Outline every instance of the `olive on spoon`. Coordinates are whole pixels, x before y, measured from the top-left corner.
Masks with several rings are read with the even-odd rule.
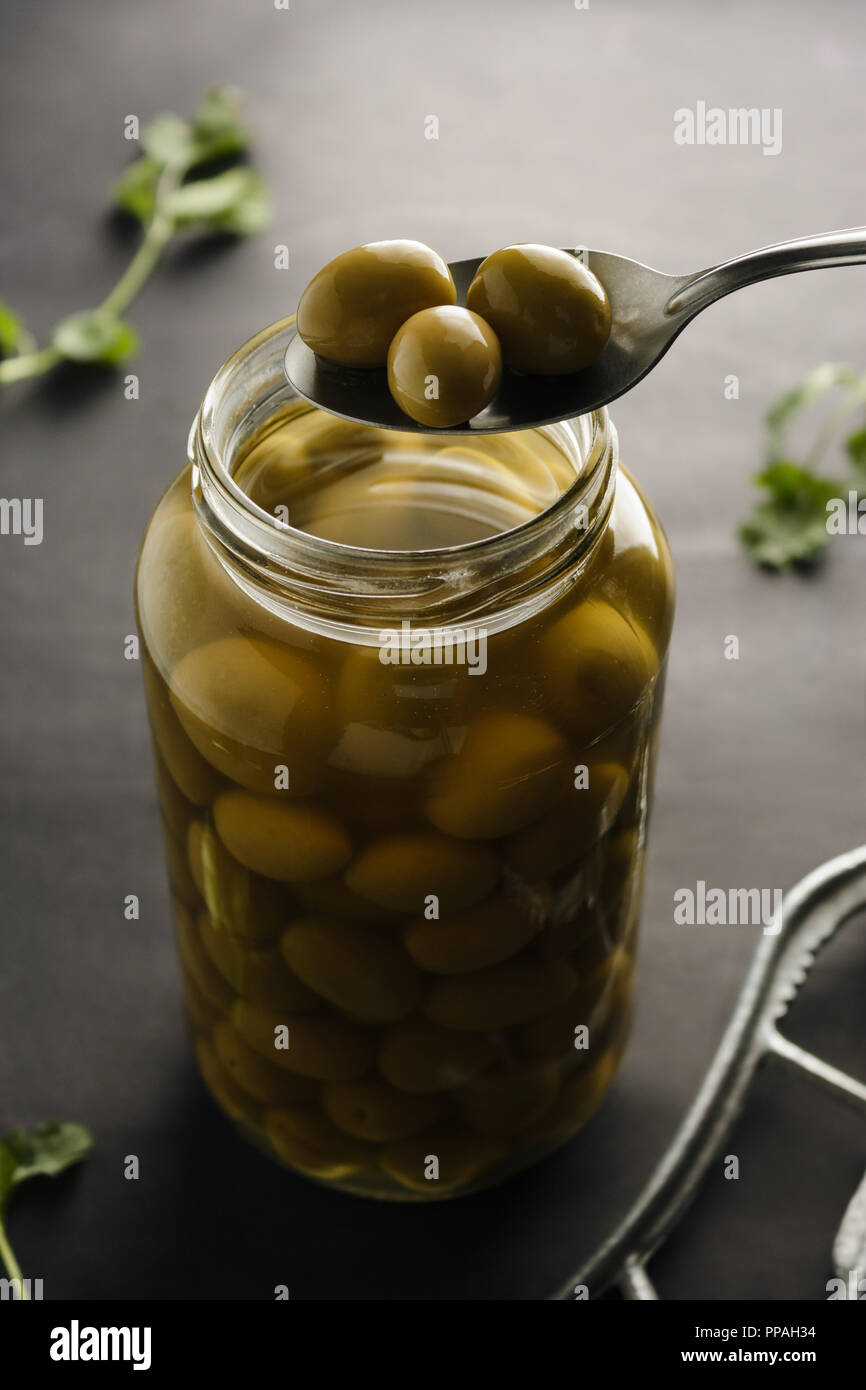
[[[627,257],[585,248],[570,248],[566,252],[584,265],[602,283],[610,305],[611,325],[606,345],[592,364],[578,371],[556,375],[526,375],[514,370],[503,371],[498,391],[488,405],[470,420],[447,427],[450,434],[477,435],[538,427],[600,408],[630,390],[657,364],[686,325],[706,307],[735,290],[758,281],[803,270],[866,263],[866,228],[860,227],[809,236],[773,245],[691,274],[675,275],[662,273]],[[296,333],[285,351],[285,372],[297,393],[325,411],[361,424],[421,433],[437,433],[436,429],[407,417],[390,394],[385,367],[354,369],[330,363],[312,351]],[[449,264],[458,304],[466,303],[466,293],[485,259],[480,257]]]

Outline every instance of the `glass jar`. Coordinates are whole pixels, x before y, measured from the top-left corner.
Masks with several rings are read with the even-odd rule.
[[[185,999],[199,1068],[218,1105],[250,1138],[291,1169],[350,1192],[397,1200],[436,1199],[491,1185],[553,1150],[578,1131],[605,1095],[627,1042],[649,801],[673,604],[672,562],[660,525],[632,479],[618,465],[616,434],[606,412],[491,443],[518,491],[547,478],[519,525],[456,545],[415,551],[364,548],[294,526],[272,483],[302,477],[379,448],[377,434],[310,409],[293,394],[281,367],[293,319],[263,330],[228,361],[212,382],[190,435],[188,464],[161,499],[143,541],[136,588],[142,655]],[[473,441],[435,437],[432,460],[461,459]],[[349,450],[328,451],[333,438],[352,441]],[[245,493],[235,475],[257,481]]]

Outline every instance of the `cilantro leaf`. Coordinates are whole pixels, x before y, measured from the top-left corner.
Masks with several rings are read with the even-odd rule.
[[[208,91],[189,122],[172,113],[161,113],[141,129],[140,144],[145,154],[162,166],[185,170],[240,152],[248,145],[248,134],[240,119],[240,96],[234,88],[222,87]]]
[[[224,230],[240,236],[252,236],[265,229],[271,221],[272,212],[265,182],[260,176],[249,171],[250,177],[247,182],[243,198],[237,201],[219,220],[219,226]]]
[[[814,563],[828,543],[827,502],[841,494],[842,484],[819,476],[791,461],[776,460],[753,480],[769,493],[769,497],[756,505],[751,515],[739,528],[739,537],[756,562],[771,569],[781,570],[797,564],[806,565]]]
[[[845,449],[851,463],[856,483],[860,486],[866,486],[866,427],[851,434],[845,442]]]
[[[80,1124],[53,1122],[45,1122],[29,1133],[20,1129],[8,1133],[0,1143],[0,1215],[12,1190],[28,1179],[37,1175],[54,1176],[85,1157],[92,1147],[93,1139],[88,1130]]]
[[[0,1144],[0,1224],[2,1224],[2,1216],[6,1201],[15,1184],[15,1176],[17,1169],[17,1162],[9,1145],[8,1138]]]
[[[4,1221],[6,1208],[11,1194],[22,1183],[35,1176],[55,1176],[87,1156],[94,1142],[90,1133],[83,1125],[52,1121],[40,1125],[30,1132],[19,1129],[8,1133],[0,1142],[0,1267],[5,1266],[10,1281],[18,1286],[17,1297],[26,1301],[29,1297],[29,1284],[23,1280],[20,1267],[7,1237]]]
[[[221,86],[207,91],[189,121],[171,112],[160,113],[140,128],[141,155],[129,165],[111,189],[113,203],[137,219],[144,229],[140,244],[120,279],[97,307],[70,315],[55,326],[49,346],[40,348],[12,311],[0,302],[0,387],[49,371],[64,359],[85,363],[119,364],[137,352],[140,342],[136,331],[122,316],[143,287],[175,233],[189,227],[220,230],[238,235],[250,235],[263,229],[271,218],[266,186],[259,174],[246,167],[226,168],[215,161],[229,161],[249,147],[250,135],[242,120],[240,94],[233,87]]]
[[[220,174],[187,183],[175,190],[168,201],[168,210],[178,227],[200,222],[224,230],[247,234],[260,230],[269,217],[269,207],[264,184],[260,176],[247,168],[232,168]]]
[[[191,132],[194,145],[194,163],[205,163],[240,152],[249,145],[249,135],[241,120],[241,95],[236,88],[224,86],[210,89],[205,95],[193,116],[191,124]]]
[[[785,433],[792,417],[802,409],[816,403],[836,386],[852,386],[857,380],[857,376],[848,364],[823,363],[812,370],[796,388],[782,396],[769,410],[765,418],[768,434],[768,457],[771,462],[783,453],[782,445]]]
[[[114,202],[147,226],[156,211],[159,179],[166,168],[173,169],[178,186],[169,191],[164,205],[178,228],[200,224],[246,235],[261,230],[269,221],[270,211],[263,179],[248,169],[235,168],[182,183],[184,176],[220,159],[243,152],[249,141],[248,133],[240,120],[240,96],[233,87],[212,88],[203,99],[190,122],[165,112],[142,128],[140,141],[145,153],[128,167],[111,191]]]
[[[189,123],[173,113],[160,113],[140,129],[140,145],[145,154],[161,166],[186,167],[192,159],[194,148],[194,139]]]
[[[849,364],[824,363],[814,368],[796,388],[784,394],[766,413],[767,441],[767,463],[764,472],[754,478],[756,485],[765,489],[766,494],[739,528],[738,537],[757,563],[775,569],[814,563],[830,540],[828,502],[845,496],[853,484],[861,495],[866,494],[866,428],[855,429],[844,442],[852,473],[845,482],[826,478],[816,470],[827,453],[839,444],[842,429],[866,404],[866,374],[858,375]],[[820,403],[833,390],[840,393],[832,408],[824,411],[813,444],[802,464],[792,458],[786,446],[786,437],[796,414]]]
[[[15,352],[18,347],[24,332],[22,321],[10,308],[0,301],[0,355],[7,356]]]
[[[158,161],[150,156],[144,155],[126,167],[124,172],[111,189],[111,198],[116,205],[136,218],[143,224],[147,224],[153,215],[156,203],[156,190],[162,167]]]
[[[53,333],[53,345],[65,358],[78,362],[116,364],[132,356],[138,349],[140,340],[135,329],[127,322],[105,309],[95,309],[74,314],[59,322]]]

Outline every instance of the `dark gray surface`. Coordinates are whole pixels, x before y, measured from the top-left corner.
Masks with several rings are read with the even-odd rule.
[[[101,298],[130,252],[102,216],[106,191],[128,156],[123,116],[189,106],[210,81],[231,80],[248,91],[260,163],[275,188],[274,229],[237,249],[172,253],[131,313],[143,336],[140,402],[125,402],[117,380],[66,372],[0,397],[0,495],[45,498],[45,542],[38,548],[0,537],[2,936],[0,943],[0,1117],[3,1127],[56,1115],[88,1121],[98,1137],[93,1159],[75,1176],[21,1197],[12,1219],[20,1254],[49,1297],[267,1298],[278,1281],[300,1298],[537,1298],[558,1284],[632,1199],[678,1121],[714,1048],[755,940],[755,928],[676,928],[671,895],[679,885],[787,886],[816,864],[864,838],[863,538],[841,539],[816,579],[774,579],[751,570],[732,536],[759,459],[761,410],[819,359],[866,361],[866,268],[813,273],[748,289],[701,315],[654,374],[614,410],[624,456],[658,505],[678,563],[679,599],[646,899],[637,1033],[609,1101],[582,1141],[496,1193],[428,1209],[369,1205],[285,1176],[235,1138],[201,1091],[183,1037],[138,666],[122,659],[123,636],[133,630],[132,579],[137,542],[159,493],[181,464],[188,425],[214,368],[248,334],[291,309],[308,278],[329,256],[366,239],[405,235],[431,242],[448,260],[521,239],[606,246],[670,271],[687,270],[787,236],[866,222],[863,194],[866,14],[856,0],[740,0],[720,6],[595,0],[581,13],[567,0],[420,5],[293,0],[289,13],[241,0],[2,2],[0,292],[43,333],[56,317]],[[674,1298],[821,1298],[834,1228],[866,1159],[863,1125],[788,1081],[764,1077],[731,1149],[744,1159],[740,1183],[718,1182],[657,1267],[663,1293]],[[863,1077],[864,949],[843,939],[815,974],[802,1035]],[[783,108],[784,149],[775,159],[752,147],[677,147],[672,137],[674,109],[697,102]],[[142,921],[123,921],[123,896],[141,895]],[[290,245],[292,270],[273,270],[273,245]],[[740,636],[741,660],[723,660],[725,635]],[[128,1153],[142,1160],[137,1184],[121,1176]],[[740,400],[723,399],[725,374],[740,376]],[[429,113],[440,117],[440,141],[423,139]]]

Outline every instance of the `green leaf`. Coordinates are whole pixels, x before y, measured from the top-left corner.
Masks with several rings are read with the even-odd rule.
[[[758,504],[739,530],[740,539],[757,564],[780,570],[792,565],[814,563],[829,541],[827,526],[827,502],[841,495],[842,484],[823,478],[789,460],[776,460],[753,480],[757,485],[767,490],[770,498]]]
[[[150,220],[154,210],[156,199],[156,188],[163,167],[152,157],[144,155],[129,165],[120,178],[112,187],[111,196],[115,204],[145,224]]]
[[[0,301],[0,355],[7,356],[15,352],[21,340],[24,330],[22,321],[10,308]]]
[[[858,482],[866,483],[866,427],[849,436],[845,443],[845,448]]]
[[[183,171],[242,151],[248,145],[249,135],[240,120],[240,96],[234,88],[224,87],[211,89],[205,96],[189,122],[170,112],[161,113],[143,127],[140,134],[140,144],[145,156],[155,165],[157,174],[167,166]]]
[[[0,1213],[2,1211],[11,1191],[25,1181],[34,1176],[54,1176],[85,1157],[93,1145],[92,1136],[84,1126],[70,1123],[46,1122],[29,1133],[19,1129],[7,1134],[0,1143]]]
[[[197,223],[243,233],[261,230],[269,215],[269,207],[263,180],[250,169],[234,168],[212,177],[195,180],[184,185],[173,193],[167,204],[168,210],[178,226],[186,226]]]
[[[66,358],[79,362],[116,364],[130,357],[139,349],[139,338],[135,329],[126,321],[103,309],[95,309],[74,314],[59,322],[54,331],[52,341],[57,350]]]
[[[244,197],[219,220],[219,225],[226,231],[245,236],[253,235],[263,230],[271,223],[272,211],[266,185],[263,179],[251,171],[247,171],[248,177]]]
[[[140,145],[145,154],[162,166],[171,165],[177,167],[186,166],[194,155],[195,143],[190,125],[173,113],[161,113],[140,129]]]
[[[103,307],[71,315],[55,326],[50,346],[40,349],[13,312],[0,303],[0,359],[11,355],[15,360],[0,361],[0,387],[48,372],[56,365],[59,356],[76,362],[116,364],[131,356],[140,346],[136,330],[120,316],[144,286],[174,232],[185,226],[204,226],[244,236],[260,231],[269,222],[270,210],[265,184],[259,175],[246,168],[225,169],[214,161],[231,159],[249,146],[251,136],[242,121],[240,94],[232,87],[215,87],[205,94],[188,122],[172,112],[162,112],[142,127],[140,137],[141,155],[128,166],[111,190],[114,203],[139,220],[146,234],[122,277],[103,301]]]
[[[239,93],[233,88],[214,88],[206,94],[189,123],[169,113],[163,113],[142,129],[141,143],[146,153],[130,165],[111,191],[115,202],[146,225],[152,217],[157,203],[159,178],[168,164],[179,174],[244,150],[249,138],[239,119],[240,105]],[[261,229],[268,222],[270,213],[263,181],[249,169],[232,169],[209,177],[197,178],[172,192],[165,206],[178,227],[201,223],[245,235]]]
[[[793,417],[801,410],[815,403],[835,387],[853,385],[857,379],[855,372],[848,364],[823,363],[811,371],[800,385],[777,400],[765,417],[768,433],[768,457],[771,461],[781,453],[784,435]]]
[[[208,221],[227,214],[244,196],[248,171],[241,169],[231,169],[212,177],[199,179],[186,183],[172,194],[167,204],[168,211],[180,225],[198,221]]]
[[[249,144],[249,135],[240,118],[241,108],[241,96],[238,90],[232,87],[225,86],[211,89],[206,93],[193,116],[191,124],[194,148],[193,163],[204,163],[242,151]]]
[[[801,505],[808,499],[816,500],[825,493],[828,497],[837,495],[839,484],[819,476],[795,462],[787,459],[776,459],[754,479],[756,484],[769,490],[778,501],[793,505]]]
[[[15,1174],[17,1170],[17,1162],[5,1139],[0,1145],[0,1224],[2,1224],[2,1216],[6,1200],[15,1184]]]

